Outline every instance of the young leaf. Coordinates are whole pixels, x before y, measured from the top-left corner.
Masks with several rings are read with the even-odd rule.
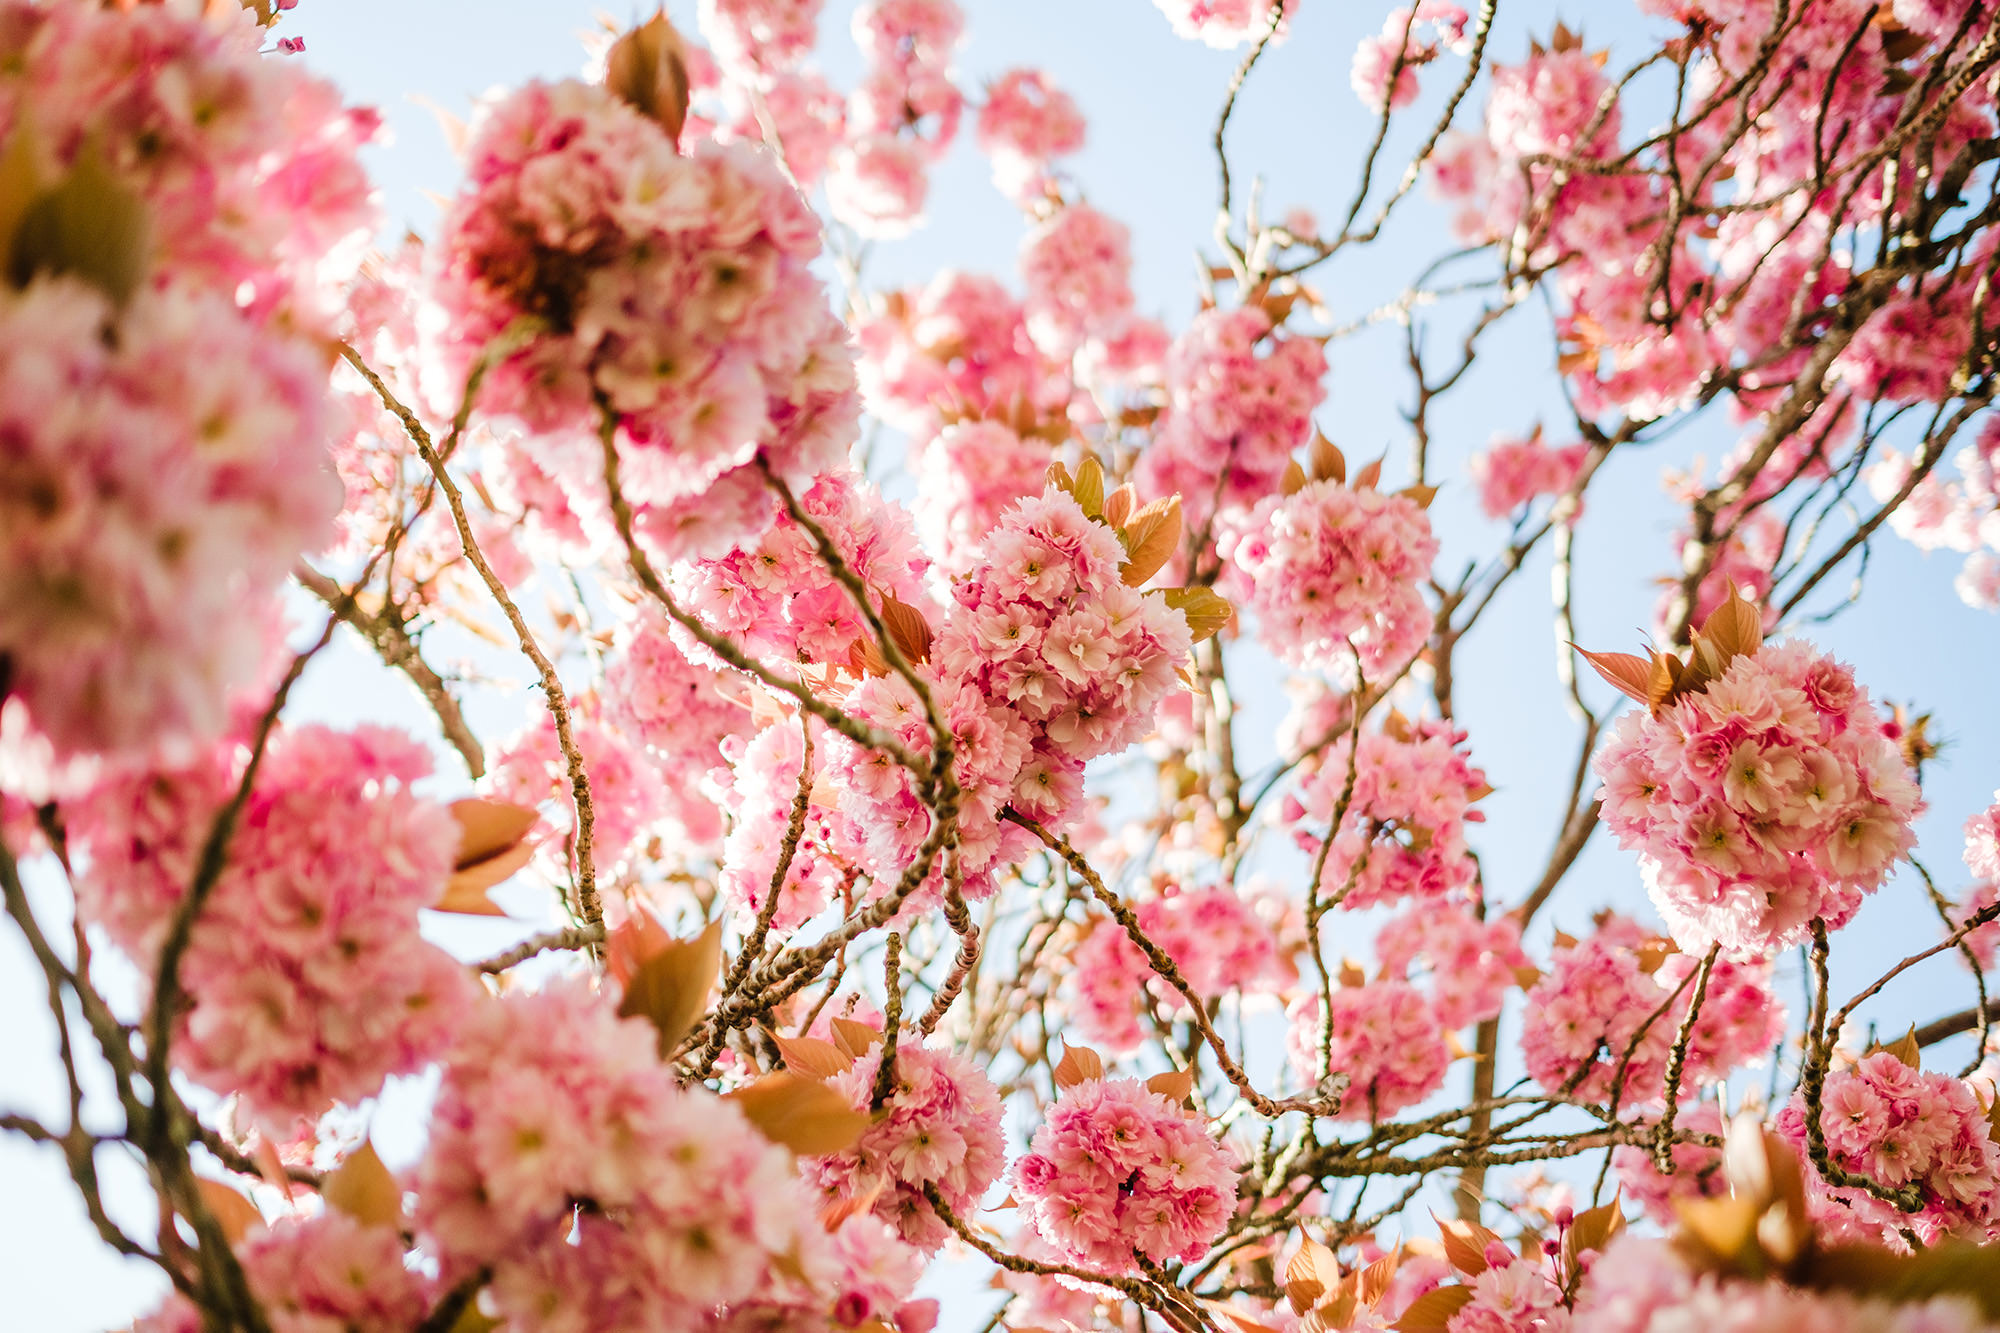
[[[1102,514],[1105,494],[1103,468],[1094,456],[1086,455],[1079,466],[1072,491],[1073,497],[1086,516],[1096,518]]]
[[[677,142],[686,117],[690,94],[690,83],[682,40],[661,9],[649,20],[619,38],[607,53],[605,87],[663,127],[669,139]]]
[[[711,922],[695,940],[671,942],[640,964],[627,987],[618,1011],[621,1016],[644,1016],[655,1026],[661,1059],[668,1058],[705,1008],[721,966],[721,922]]]
[[[455,869],[463,871],[499,855],[518,845],[537,822],[538,814],[533,808],[490,799],[470,798],[454,802],[450,809],[461,830]]]
[[[26,106],[16,108],[14,128],[0,148],[0,260],[11,255],[16,232],[22,218],[42,192],[43,184],[38,165],[35,139]]]
[[[1309,451],[1313,480],[1331,480],[1339,484],[1345,484],[1347,475],[1346,461],[1341,451],[1315,427]]]
[[[1353,489],[1358,490],[1375,488],[1379,482],[1384,460],[1380,458],[1366,465],[1354,475],[1350,484]]]
[[[1104,1065],[1100,1055],[1087,1046],[1069,1046],[1066,1042],[1064,1055],[1055,1068],[1054,1077],[1058,1088],[1065,1089],[1086,1081],[1101,1080],[1104,1075]]]
[[[770,1074],[726,1095],[768,1139],[801,1155],[818,1156],[840,1152],[852,1146],[872,1122],[867,1112],[854,1109],[841,1094],[817,1078],[787,1071]]]
[[[259,1209],[251,1200],[226,1183],[207,1177],[196,1177],[196,1188],[202,1202],[213,1216],[231,1245],[236,1244],[252,1226],[263,1224],[264,1219]]]
[[[1389,1327],[1397,1333],[1444,1333],[1451,1319],[1475,1298],[1473,1289],[1463,1286],[1442,1286],[1425,1293],[1412,1302],[1398,1321]]]
[[[1228,601],[1205,586],[1167,589],[1164,594],[1167,605],[1182,613],[1188,623],[1193,640],[1200,642],[1213,635],[1228,624],[1234,613]]]
[[[1650,666],[1645,700],[1650,710],[1656,714],[1662,706],[1687,689],[1686,668],[1680,659],[1672,653],[1655,652]]]
[[[1128,587],[1141,586],[1164,566],[1179,546],[1183,531],[1183,517],[1180,497],[1176,495],[1167,499],[1150,502],[1132,515],[1125,529],[1128,557],[1121,567],[1121,578]]]
[[[1453,1268],[1469,1277],[1476,1277],[1489,1266],[1485,1256],[1488,1246],[1499,1240],[1497,1234],[1477,1223],[1459,1219],[1437,1219],[1446,1258]]]
[[[98,289],[120,307],[141,284],[150,258],[149,222],[143,198],[112,175],[93,146],[86,144],[62,181],[36,198],[18,218],[9,253],[9,278],[19,287],[38,274],[72,274]]]
[[[1307,474],[1297,461],[1289,461],[1281,476],[1279,485],[1281,494],[1288,497],[1297,493],[1310,482]]]
[[[1194,1072],[1190,1069],[1167,1072],[1155,1075],[1147,1080],[1146,1085],[1149,1090],[1166,1098],[1177,1105],[1183,1102],[1191,1095],[1194,1085]]]
[[[1917,1042],[1915,1028],[1913,1024],[1904,1037],[1893,1043],[1878,1044],[1870,1048],[1868,1053],[1885,1052],[1891,1055],[1910,1069],[1917,1070],[1921,1068],[1921,1049]]]
[[[1403,489],[1399,494],[1409,499],[1421,509],[1429,509],[1437,493],[1437,487],[1428,485],[1413,485]]]
[[[883,1040],[883,1033],[879,1030],[861,1022],[843,1017],[835,1017],[829,1020],[836,1047],[851,1058],[857,1060],[865,1056],[872,1047]]]
[[[1303,1315],[1315,1307],[1323,1296],[1339,1284],[1341,1277],[1336,1257],[1327,1246],[1308,1237],[1287,1263],[1284,1275],[1286,1295],[1296,1313]]]
[[[1740,591],[1732,580],[1727,584],[1727,597],[1705,620],[1700,628],[1702,637],[1716,646],[1726,667],[1728,661],[1738,655],[1753,655],[1760,649],[1762,638],[1762,619],[1756,608],[1741,596]]]
[[[1055,486],[1067,493],[1072,493],[1075,484],[1065,465],[1058,459],[1049,463],[1046,472],[1046,483]]]
[[[885,629],[907,661],[914,664],[927,662],[933,640],[933,633],[921,611],[885,592],[881,596],[881,616]]]
[[[322,1197],[327,1205],[368,1226],[398,1227],[403,1219],[402,1190],[368,1141],[364,1140],[321,1185]]]
[[[1604,680],[1622,693],[1642,704],[1649,702],[1648,685],[1653,666],[1648,660],[1631,654],[1615,653],[1595,653],[1570,644]]]
[[[1573,1273],[1578,1272],[1578,1257],[1587,1252],[1602,1250],[1605,1244],[1623,1228],[1624,1220],[1619,1199],[1615,1197],[1610,1203],[1578,1213],[1563,1236],[1562,1247],[1566,1271]]]
[[[1376,1307],[1386,1293],[1403,1257],[1403,1248],[1399,1245],[1384,1257],[1366,1266],[1360,1273],[1357,1288],[1361,1303],[1372,1309]]]
[[[856,1059],[830,1042],[810,1037],[788,1037],[780,1035],[775,1039],[787,1067],[820,1078],[830,1078],[851,1069]]]
[[[1125,528],[1128,520],[1139,506],[1136,489],[1129,482],[1120,486],[1107,495],[1103,507],[1103,519],[1116,530]]]

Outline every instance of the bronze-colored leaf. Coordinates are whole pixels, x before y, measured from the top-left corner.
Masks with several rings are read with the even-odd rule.
[[[1230,603],[1210,588],[1203,586],[1165,590],[1164,594],[1167,604],[1174,609],[1180,611],[1187,620],[1193,640],[1198,643],[1217,633],[1229,623],[1234,613]]]
[[[1606,682],[1624,694],[1642,704],[1650,702],[1648,690],[1653,666],[1647,659],[1625,653],[1595,653],[1570,644]]]
[[[1316,428],[1309,449],[1313,481],[1331,480],[1339,484],[1345,484],[1347,475],[1346,461],[1342,452]]]
[[[735,1103],[766,1138],[800,1155],[819,1156],[840,1152],[852,1146],[872,1123],[868,1112],[853,1108],[842,1094],[817,1078],[789,1071],[778,1071],[725,1095],[725,1100]]]
[[[16,107],[14,126],[0,149],[0,258],[11,256],[14,238],[22,218],[43,190],[35,136],[27,106]]]
[[[1399,1245],[1388,1254],[1363,1268],[1359,1275],[1357,1289],[1360,1301],[1370,1309],[1375,1308],[1386,1294],[1403,1257],[1403,1248]]]
[[[403,1218],[403,1191],[368,1141],[364,1140],[321,1184],[321,1194],[327,1205],[368,1226],[399,1227]]]
[[[1271,1325],[1259,1322],[1243,1311],[1222,1301],[1204,1298],[1201,1303],[1209,1312],[1226,1321],[1240,1333],[1279,1333]]]
[[[1564,1258],[1570,1272],[1577,1271],[1577,1257],[1585,1253],[1602,1250],[1606,1243],[1623,1229],[1625,1221],[1619,1199],[1615,1197],[1610,1203],[1577,1213],[1563,1237]]]
[[[933,639],[933,632],[919,609],[885,592],[881,594],[881,616],[885,629],[908,663],[927,663]]]
[[[1087,517],[1096,518],[1102,515],[1105,495],[1105,480],[1102,466],[1094,456],[1085,454],[1077,470],[1071,494]]]
[[[1650,668],[1645,701],[1654,713],[1684,690],[1686,669],[1679,657],[1671,653],[1654,652]]]
[[[1295,1313],[1303,1315],[1318,1305],[1323,1296],[1337,1287],[1341,1280],[1338,1262],[1330,1248],[1308,1236],[1288,1262],[1284,1274],[1285,1291]]]
[[[523,868],[532,860],[535,848],[532,843],[524,841],[500,853],[463,870],[455,871],[448,879],[440,898],[431,905],[433,910],[469,915],[504,916],[506,912],[491,900],[486,891],[502,882]]]
[[[1399,1320],[1389,1327],[1397,1333],[1444,1333],[1451,1319],[1473,1300],[1474,1292],[1470,1287],[1453,1285],[1439,1287],[1425,1293],[1412,1302]]]
[[[1421,509],[1429,509],[1437,493],[1437,486],[1417,484],[1404,488],[1399,494],[1409,499]]]
[[[467,1303],[450,1329],[448,1333],[490,1333],[502,1327],[502,1320],[480,1310],[476,1299]]]
[[[1177,1105],[1185,1101],[1192,1094],[1195,1078],[1193,1069],[1163,1072],[1147,1079],[1146,1085],[1149,1090],[1166,1098]]]
[[[1355,473],[1350,483],[1351,488],[1356,490],[1373,489],[1378,485],[1383,466],[1383,459],[1378,458]]]
[[[485,890],[500,883],[524,867],[532,857],[533,846],[525,839],[540,817],[532,807],[482,798],[469,798],[452,803],[451,811],[461,830],[454,872],[438,902],[432,905],[438,910],[480,915],[505,915],[486,897]]]
[[[1490,1267],[1485,1256],[1489,1245],[1499,1240],[1498,1235],[1479,1223],[1460,1219],[1438,1219],[1446,1259],[1454,1269],[1470,1277],[1475,1277]]]
[[[671,942],[641,964],[630,981],[618,1011],[621,1016],[643,1016],[653,1024],[658,1034],[658,1049],[662,1059],[668,1058],[707,1006],[708,999],[720,970],[722,953],[721,922],[712,922],[694,940]]]
[[[252,1201],[233,1187],[219,1180],[197,1176],[195,1183],[199,1197],[222,1231],[225,1238],[232,1246],[239,1242],[252,1226],[262,1225],[264,1220],[260,1211]]]
[[[663,127],[669,139],[677,142],[686,117],[690,94],[690,84],[682,40],[661,9],[651,19],[621,36],[607,53],[605,87]]]
[[[834,1043],[839,1051],[856,1060],[863,1058],[872,1047],[883,1040],[883,1034],[880,1030],[862,1022],[842,1017],[835,1017],[830,1020],[830,1028],[834,1035]]]
[[[1988,1134],[1990,1141],[2000,1145],[2000,1092],[1996,1092],[1996,1096],[1986,1112],[1986,1118],[1989,1128]]]
[[[1531,964],[1524,964],[1513,969],[1514,983],[1523,990],[1529,990],[1539,983],[1542,977],[1540,970]]]
[[[1183,532],[1183,516],[1180,496],[1176,496],[1150,502],[1132,514],[1124,530],[1128,555],[1120,570],[1123,582],[1128,586],[1141,586],[1164,566],[1179,546]]]
[[[1050,463],[1046,470],[1045,479],[1047,484],[1055,486],[1067,493],[1072,492],[1075,484],[1067,468],[1061,461],[1057,460]]]
[[[1872,1045],[1868,1053],[1886,1052],[1911,1069],[1916,1070],[1921,1068],[1921,1049],[1916,1039],[1915,1028],[1913,1024],[1902,1038],[1893,1043]]]
[[[1663,937],[1649,937],[1641,942],[1634,950],[1641,972],[1649,976],[1658,971],[1668,957],[1678,953],[1678,947],[1671,939]]]
[[[8,275],[15,286],[23,286],[37,274],[70,274],[94,286],[120,307],[142,283],[150,258],[150,224],[143,198],[112,175],[94,146],[86,143],[61,181],[35,198],[17,220],[8,256]]]
[[[1358,1305],[1358,1283],[1352,1278],[1343,1278],[1329,1297],[1301,1321],[1301,1333],[1340,1333],[1352,1325]]]
[[[780,1035],[774,1038],[787,1067],[820,1078],[831,1078],[852,1068],[856,1058],[830,1042],[813,1037],[788,1037]]]
[[[1343,960],[1337,974],[1337,979],[1342,988],[1357,988],[1365,985],[1367,978],[1365,968],[1350,958]]]
[[[1279,486],[1281,494],[1288,497],[1297,493],[1310,483],[1305,471],[1296,460],[1291,460],[1287,465],[1280,479]]]
[[[1113,529],[1122,529],[1126,527],[1128,520],[1139,507],[1136,489],[1128,482],[1118,487],[1106,496],[1103,508],[1103,518]]]
[[[1066,1089],[1086,1081],[1101,1080],[1104,1076],[1104,1064],[1100,1055],[1088,1046],[1071,1046],[1065,1043],[1064,1055],[1055,1068],[1054,1079],[1058,1089]]]

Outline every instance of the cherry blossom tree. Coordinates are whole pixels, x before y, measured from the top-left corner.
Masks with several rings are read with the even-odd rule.
[[[821,0],[714,0],[597,35],[581,73],[496,90],[454,134],[461,166],[432,235],[387,243],[362,154],[382,124],[305,66],[297,0],[0,0],[0,891],[49,1001],[68,1120],[0,1111],[0,1127],[59,1158],[98,1237],[166,1286],[142,1333],[1054,1330],[1477,1333],[1792,1327],[1953,1330],[2000,1326],[2000,1056],[1985,982],[2000,944],[2000,806],[1947,811],[1959,871],[1919,846],[1933,725],[1835,657],[1822,627],[1879,614],[1867,568],[1890,538],[1957,552],[1967,618],[2000,606],[2000,298],[2000,15],[1971,0],[1641,0],[1618,47],[1434,0],[1390,8],[1345,50],[1305,50],[1315,0],[1120,0],[1128,19],[1234,54],[1206,157],[1219,203],[1183,308],[1149,314],[1133,283],[1134,225],[1090,200],[1081,92],[1032,67],[976,83],[959,66],[981,17],[951,0],[864,0],[851,11],[858,77],[835,78]],[[1488,827],[1494,753],[1461,707],[1502,616],[1551,626],[1566,733],[1552,829]],[[1233,163],[1230,129],[1271,61],[1348,68],[1364,134],[1360,175],[1337,214],[1269,207],[1292,186]],[[932,175],[954,151],[982,154],[1019,230],[1018,272],[882,281],[874,256],[923,228]],[[1735,441],[1714,465],[1672,466],[1657,604],[1586,607],[1578,534],[1637,544],[1609,479],[1660,474],[1661,443],[1690,428]],[[366,649],[424,702],[429,729],[300,715],[301,683],[335,644]],[[1328,377],[1364,338],[1395,346],[1402,437],[1380,458],[1340,449]],[[1893,900],[1921,943],[1855,984],[1834,984],[1867,901]],[[1345,299],[1427,215],[1451,246],[1369,309]],[[391,1094],[419,1108],[421,1151],[386,1165],[367,1128]],[[1500,346],[1547,348],[1540,387],[1480,375]],[[142,1171],[153,1221],[136,1228],[100,1174],[111,1161]],[[1481,854],[1502,838],[1550,840],[1535,874],[1503,877]],[[1652,621],[1638,653],[1580,637],[1604,618]],[[1987,661],[1936,632],[1937,671],[1985,672]],[[515,676],[511,732],[476,704]],[[1475,394],[1491,439],[1467,439],[1452,406]],[[1554,575],[1544,607],[1512,595],[1530,567]],[[1287,704],[1261,734],[1253,695]]]

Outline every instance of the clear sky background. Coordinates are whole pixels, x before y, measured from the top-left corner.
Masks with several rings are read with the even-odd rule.
[[[1090,120],[1090,145],[1068,165],[1093,204],[1131,225],[1140,309],[1181,328],[1195,308],[1194,251],[1211,234],[1218,184],[1209,138],[1235,56],[1177,39],[1149,0],[967,0],[968,36],[958,67],[969,92],[1011,66],[1039,65],[1078,98]],[[283,31],[306,38],[308,63],[387,116],[394,142],[370,152],[388,232],[432,229],[438,197],[456,188],[457,166],[427,103],[462,116],[481,92],[532,76],[564,78],[582,65],[578,34],[595,27],[599,7],[583,0],[304,0]],[[1959,827],[2000,786],[2000,722],[1991,691],[2000,621],[1962,606],[1950,588],[1956,556],[1925,558],[1897,539],[1878,541],[1863,605],[1813,634],[1851,663],[1874,695],[1934,711],[1949,748],[1927,774],[1921,853],[1949,893],[1963,887]],[[1460,653],[1459,714],[1494,787],[1476,843],[1496,899],[1511,904],[1535,881],[1553,835],[1576,743],[1554,674],[1546,555],[1519,574]],[[1355,40],[1379,28],[1388,3],[1301,0],[1290,39],[1267,54],[1240,103],[1229,141],[1238,181],[1261,177],[1271,214],[1299,205],[1337,219],[1374,123],[1347,84]],[[120,1326],[154,1301],[160,1285],[146,1268],[113,1260],[90,1233],[55,1156],[0,1139],[0,1332],[66,1333]],[[1632,650],[1652,616],[1656,577],[1674,567],[1674,512],[1659,490],[1661,469],[1725,453],[1735,435],[1720,412],[1656,445],[1619,452],[1594,484],[1576,547],[1579,633],[1590,646]],[[1519,434],[1545,418],[1563,443],[1545,316],[1529,309],[1492,343],[1486,367],[1435,409],[1433,463],[1442,573],[1501,546],[1506,530],[1480,516],[1462,465],[1495,434]],[[985,163],[965,141],[933,177],[927,225],[907,240],[872,248],[865,280],[883,288],[924,280],[945,265],[994,273],[1011,283],[1023,223],[990,183]],[[1396,330],[1334,343],[1322,426],[1354,459],[1392,450],[1387,479],[1401,480],[1408,384]],[[16,931],[0,928],[0,1106],[62,1118],[63,1095],[41,985]],[[1388,300],[1449,244],[1438,209],[1418,197],[1384,242],[1329,266],[1317,283],[1342,321]],[[306,677],[300,714],[341,721],[373,716],[436,735],[421,702],[350,642],[327,654]],[[1855,986],[1940,933],[1911,876],[1881,892],[1836,943],[1837,985]],[[1491,55],[1513,61],[1561,15],[1619,58],[1658,27],[1593,4],[1505,3]],[[1631,859],[1598,837],[1531,940],[1562,924],[1577,930],[1598,905],[1645,910]],[[1871,1011],[1888,1025],[1961,1007],[1971,990],[1949,956],[1927,965]],[[1250,676],[1238,743],[1253,765],[1268,759],[1282,703],[1271,675]],[[844,0],[829,0],[820,65],[837,87],[851,86],[858,71]],[[536,701],[504,686],[480,692],[470,712],[482,736],[504,736]],[[1425,97],[1385,159],[1394,178],[1418,124],[1456,72],[1450,61],[1428,75]],[[420,1147],[413,1117],[389,1111],[374,1126],[386,1156],[407,1161]],[[505,942],[506,926],[473,923],[450,941],[470,956]],[[129,1216],[144,1217],[150,1201],[130,1185],[112,1192]],[[949,1328],[982,1318],[991,1301],[976,1290]],[[1796,1007],[1798,963],[1786,959],[1779,993]],[[464,775],[446,762],[437,789],[462,795]],[[693,0],[674,0],[669,13],[691,31]],[[43,887],[41,905],[60,914],[61,895]],[[1433,337],[1440,351],[1457,340],[1448,327]]]

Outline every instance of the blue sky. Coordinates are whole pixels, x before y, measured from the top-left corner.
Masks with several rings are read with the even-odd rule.
[[[1014,65],[1039,65],[1078,97],[1090,119],[1090,144],[1070,165],[1092,203],[1132,225],[1140,309],[1180,326],[1194,309],[1194,254],[1212,230],[1217,180],[1209,139],[1234,56],[1176,39],[1149,0],[970,0],[961,81],[968,89]],[[370,153],[389,232],[429,229],[457,171],[429,105],[463,116],[478,93],[531,76],[566,77],[582,65],[578,34],[595,26],[598,6],[567,0],[304,0],[285,28],[307,40],[307,62],[386,114],[394,142]],[[1936,711],[1950,747],[1928,775],[1922,853],[1949,892],[1962,884],[1957,826],[2000,786],[2000,721],[1988,682],[2000,643],[2000,621],[1962,606],[1950,590],[1955,557],[1926,559],[1898,540],[1879,543],[1863,605],[1813,635],[1851,663],[1875,695]],[[1494,787],[1479,845],[1485,876],[1502,903],[1517,899],[1540,871],[1575,748],[1554,675],[1546,557],[1520,573],[1463,650],[1458,711]],[[1291,39],[1268,54],[1241,102],[1230,138],[1238,181],[1261,175],[1270,213],[1300,205],[1337,218],[1374,125],[1347,85],[1354,41],[1379,27],[1388,4],[1301,0]],[[10,1293],[8,1326],[58,1333],[119,1325],[150,1303],[157,1286],[146,1271],[109,1260],[86,1228],[54,1158],[0,1141],[0,1281]],[[1655,577],[1673,567],[1673,512],[1659,491],[1661,468],[1724,453],[1734,436],[1718,415],[1657,444],[1616,454],[1595,488],[1577,541],[1580,636],[1592,647],[1632,649],[1651,618]],[[1495,342],[1489,364],[1437,410],[1434,425],[1442,572],[1505,541],[1504,527],[1479,517],[1461,468],[1492,436],[1565,419],[1552,375],[1545,317],[1529,309]],[[872,286],[920,281],[946,265],[1012,276],[1022,223],[989,182],[984,164],[966,143],[934,175],[927,226],[906,241],[873,247],[865,276]],[[1335,343],[1322,426],[1355,459],[1402,447],[1408,386],[1396,333]],[[57,1110],[61,1100],[41,992],[16,934],[0,930],[0,1006],[23,1018],[0,1026],[0,1107]],[[1381,244],[1329,266],[1317,283],[1342,320],[1376,306],[1449,245],[1438,212],[1419,195]],[[313,717],[383,717],[434,734],[421,705],[350,645],[314,666],[301,705]],[[1914,883],[1900,881],[1876,897],[1837,945],[1841,979],[1855,984],[1938,934]],[[1642,904],[1632,860],[1599,838],[1540,927],[1580,927],[1595,906]],[[1585,18],[1588,40],[1623,50],[1656,26],[1602,16],[1603,5],[1532,3],[1503,6],[1493,56],[1515,60],[1558,13]],[[1963,972],[1950,957],[1926,966],[1873,1010],[1886,1022],[1928,1017],[1966,1002]],[[1267,755],[1281,705],[1269,674],[1250,673],[1240,745],[1253,761]],[[857,69],[842,0],[829,0],[822,66],[837,85],[850,85]],[[500,735],[523,716],[520,696],[492,689],[474,701],[474,722]],[[669,12],[692,29],[692,4],[676,2]],[[1794,963],[1780,995],[1797,996]]]

